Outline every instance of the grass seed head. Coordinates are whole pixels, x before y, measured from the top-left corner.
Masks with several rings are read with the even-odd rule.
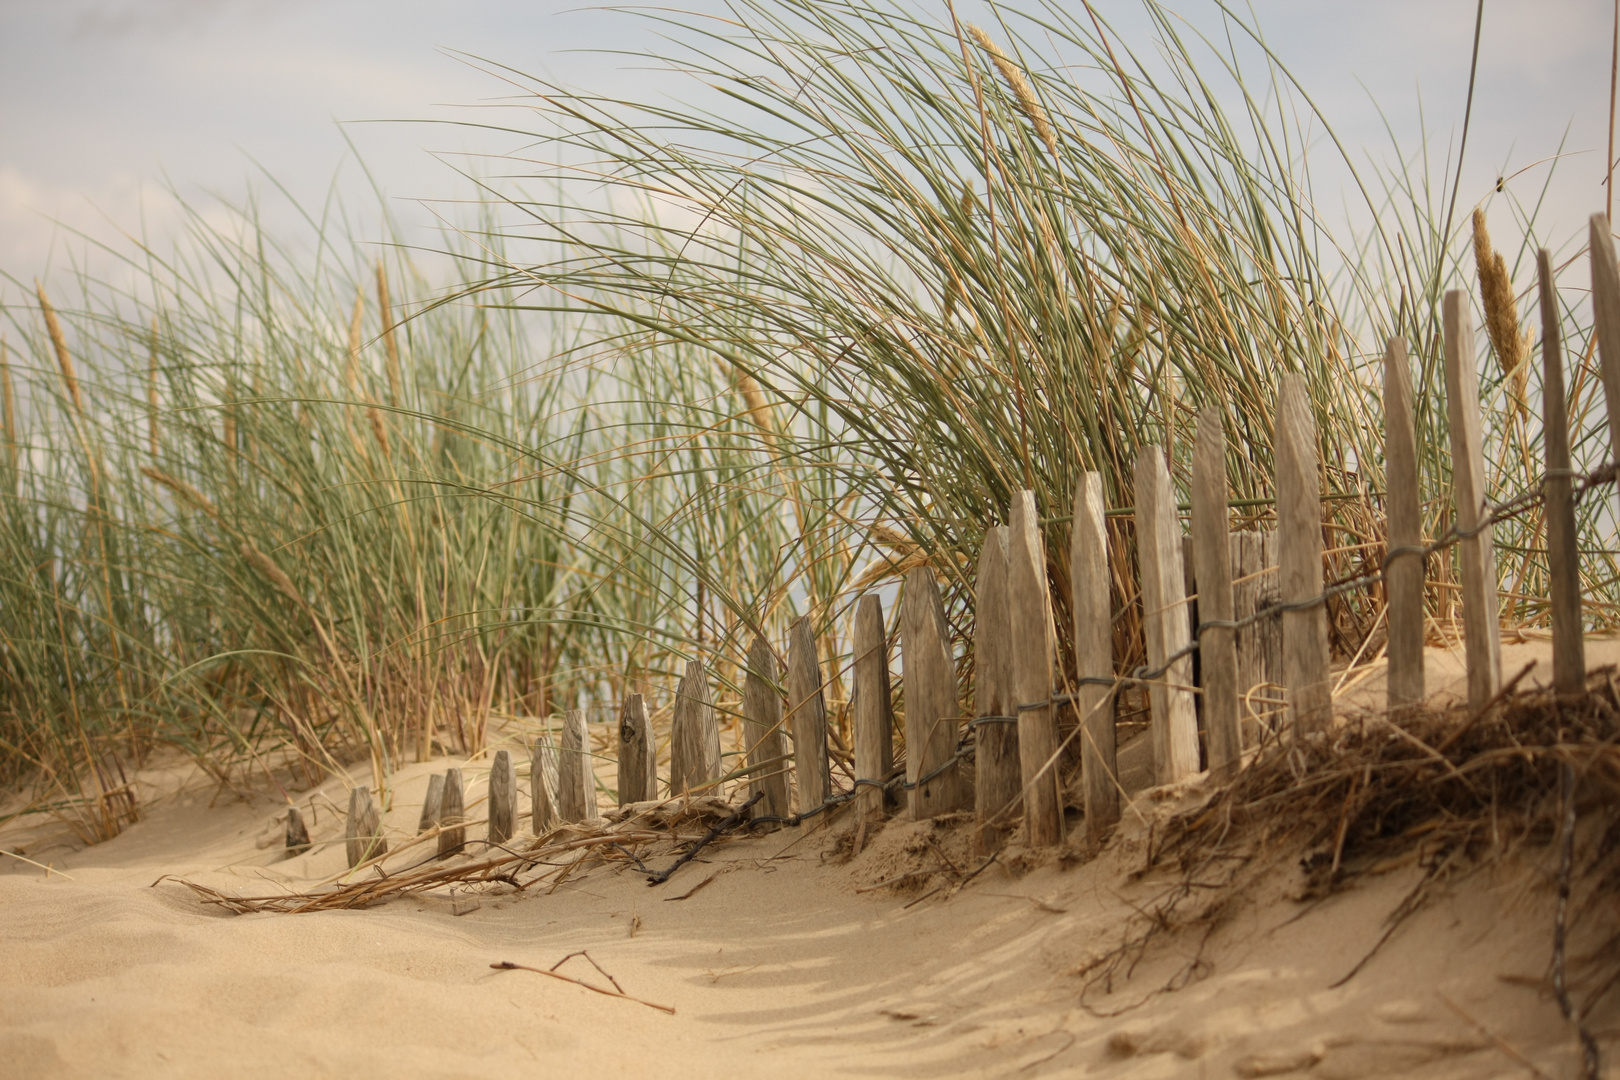
[[[1016,99],[1021,110],[1027,117],[1054,158],[1058,155],[1056,137],[1045,110],[1036,97],[1032,86],[1022,70],[989,36],[983,29],[973,24],[967,24],[967,31],[979,47],[989,58]]]
[[[1521,413],[1527,409],[1526,396],[1528,370],[1525,362],[1529,351],[1519,329],[1514,291],[1502,256],[1492,248],[1483,209],[1476,207],[1473,212],[1473,244],[1488,335],[1503,369],[1504,377],[1510,381],[1514,410]]]

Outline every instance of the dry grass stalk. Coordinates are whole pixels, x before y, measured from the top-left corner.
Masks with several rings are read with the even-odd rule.
[[[1033,88],[1022,70],[989,36],[983,29],[973,24],[967,24],[967,31],[982,51],[988,56],[1043,142],[1053,156],[1057,156],[1057,144],[1055,132],[1049,121],[1045,110],[1036,97]]]
[[[380,260],[377,265],[377,286],[383,337],[387,356],[387,376],[389,381],[390,403],[396,406],[402,401],[402,376],[385,266]]]
[[[36,278],[37,295],[46,324],[59,364],[64,383],[76,411],[83,413],[82,396],[71,356],[56,312],[47,295],[42,283]]]
[[[250,541],[243,540],[239,549],[244,558],[263,574],[278,590],[301,607],[305,605],[304,599],[286,573],[279,568],[271,558],[253,545]]]
[[[9,360],[9,352],[5,339],[0,336],[0,406],[3,410],[4,437],[7,445],[11,468],[16,471],[18,463],[18,453],[16,429],[14,393]]]
[[[1520,331],[1514,290],[1501,253],[1493,251],[1483,210],[1477,207],[1473,210],[1473,244],[1488,335],[1501,364],[1504,377],[1510,382],[1514,410],[1522,416],[1527,412],[1527,393],[1529,342]]]
[[[158,376],[159,360],[159,322],[154,315],[151,326],[147,395],[149,411],[149,453],[155,460],[158,456],[160,435],[159,416]]]
[[[215,520],[219,519],[219,512],[214,503],[195,487],[152,466],[144,466],[141,470],[148,478],[174,492]]]
[[[358,359],[362,344],[364,309],[364,292],[358,288],[350,324],[347,360],[345,370],[345,379],[351,393],[357,393],[359,380]]]

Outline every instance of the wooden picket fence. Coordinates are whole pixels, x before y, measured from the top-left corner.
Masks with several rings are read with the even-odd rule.
[[[729,777],[747,779],[755,822],[802,826],[847,803],[873,815],[898,802],[912,819],[971,810],[980,852],[998,850],[1020,820],[1025,844],[1048,847],[1065,839],[1059,761],[1078,738],[1086,832],[1100,840],[1120,816],[1115,704],[1127,685],[1147,690],[1154,782],[1170,784],[1208,768],[1216,782],[1235,777],[1245,752],[1242,717],[1255,715],[1252,687],[1273,682],[1284,688],[1276,729],[1281,738],[1309,738],[1333,717],[1326,600],[1382,582],[1386,596],[1388,708],[1393,715],[1423,700],[1426,556],[1458,546],[1468,702],[1482,708],[1504,690],[1492,524],[1540,502],[1544,509],[1550,562],[1554,691],[1581,694],[1586,674],[1574,505],[1582,493],[1614,479],[1613,465],[1581,478],[1571,471],[1562,350],[1549,253],[1537,260],[1543,325],[1545,478],[1539,487],[1495,507],[1487,501],[1475,340],[1467,295],[1454,290],[1444,296],[1444,362],[1455,520],[1443,537],[1423,542],[1411,375],[1405,341],[1389,339],[1384,358],[1386,554],[1380,571],[1325,586],[1320,471],[1306,385],[1297,373],[1280,380],[1274,433],[1276,533],[1231,533],[1221,410],[1207,407],[1198,418],[1192,465],[1190,533],[1185,539],[1163,448],[1145,445],[1134,464],[1135,527],[1147,665],[1125,675],[1115,670],[1103,477],[1083,474],[1074,493],[1070,547],[1075,670],[1058,671],[1044,545],[1033,492],[1016,493],[1007,524],[988,531],[976,570],[975,712],[964,717],[940,591],[930,567],[913,568],[905,578],[900,624],[906,754],[904,777],[895,776],[888,645],[881,599],[865,594],[854,607],[851,716],[854,784],[843,792],[832,787],[822,661],[807,617],[789,629],[785,672],[767,640],[756,635],[748,652],[741,707],[747,765]],[[532,825],[535,833],[599,815],[584,713],[566,712],[559,746],[536,739],[530,764]],[[711,791],[723,780],[718,726],[704,665],[691,660],[676,691],[667,793]],[[1620,276],[1607,218],[1595,214],[1589,223],[1594,310],[1613,461],[1620,461]],[[621,707],[618,732],[618,797],[622,806],[659,795],[654,738],[643,696],[631,693]],[[462,849],[463,794],[460,770],[451,768],[429,791],[421,828],[441,825],[440,853]],[[508,751],[495,754],[490,790],[488,842],[502,843],[515,832],[516,777]],[[380,831],[369,791],[353,795],[348,836],[350,865],[379,853]],[[1058,711],[1072,706],[1079,722],[1060,738]],[[1196,583],[1197,624],[1192,619],[1188,581]],[[1195,695],[1201,696],[1204,736],[1201,743]]]

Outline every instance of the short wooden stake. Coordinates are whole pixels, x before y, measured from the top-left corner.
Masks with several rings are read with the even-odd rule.
[[[676,795],[711,784],[721,776],[719,733],[705,668],[701,660],[687,660],[683,677],[678,685],[674,704],[670,750],[671,754],[670,793]]]
[[[907,754],[908,809],[912,819],[921,820],[963,808],[959,763],[954,760],[960,712],[955,673],[942,601],[932,567],[920,566],[907,573],[902,601],[902,666]]]
[[[1597,338],[1602,383],[1605,393],[1608,422],[1611,438],[1610,447],[1611,461],[1620,461],[1620,266],[1617,262],[1610,223],[1604,214],[1593,214],[1589,222],[1589,239],[1595,330]]]
[[[875,595],[862,596],[857,606],[852,637],[854,653],[852,714],[856,779],[880,785],[886,783],[893,768],[893,714],[888,651],[881,599]],[[881,816],[886,808],[883,788],[860,784],[856,801],[870,818]]]
[[[1154,445],[1142,446],[1135,463],[1135,517],[1148,667],[1157,670],[1192,641],[1185,593],[1181,531],[1171,482],[1162,448]],[[1183,656],[1150,683],[1151,731],[1156,783],[1167,784],[1197,773],[1200,768],[1196,713],[1191,691],[1192,667],[1190,656]]]
[[[1013,653],[1008,587],[1009,528],[1002,526],[987,529],[981,550],[975,587],[975,627],[974,650],[975,686],[975,851],[983,857],[1001,849],[1011,833],[1022,786],[1012,662]]]
[[[830,794],[830,775],[827,740],[827,723],[818,650],[808,615],[792,623],[789,632],[789,649],[787,679],[789,720],[794,742],[794,761],[798,795],[798,813],[803,814],[821,807]]]
[[[1120,815],[1116,751],[1116,694],[1113,687],[1094,681],[1113,678],[1111,591],[1103,479],[1098,472],[1086,472],[1079,478],[1073,504],[1070,562],[1079,712],[1083,726],[1081,752],[1087,832],[1092,841],[1100,841]]]
[[[618,768],[617,779],[618,801],[620,806],[657,798],[656,745],[642,694],[627,694],[621,712],[618,728]]]
[[[761,793],[763,797],[753,810],[753,817],[787,817],[790,813],[786,736],[783,729],[782,702],[777,686],[780,675],[777,660],[764,636],[756,635],[750,646],[743,690],[744,734],[750,772],[750,796]]]
[[[380,814],[369,787],[362,785],[351,789],[345,833],[348,867],[353,867],[366,860],[387,853],[387,842],[381,835]]]
[[[307,828],[297,807],[289,806],[287,819],[285,849],[288,858],[305,853],[310,849],[311,844]]]
[[[1276,618],[1261,618],[1238,631],[1236,642],[1239,669],[1238,688],[1245,745],[1254,745],[1260,734],[1261,718],[1269,714],[1270,706],[1253,700],[1253,696],[1270,697],[1256,688],[1273,680],[1267,668],[1262,632],[1267,629],[1276,630]],[[1234,617],[1238,620],[1246,620],[1260,610],[1263,596],[1275,600],[1275,589],[1265,590],[1268,584],[1274,586],[1275,574],[1264,574],[1264,546],[1267,533],[1259,531],[1232,532],[1229,537],[1234,599]]]
[[[1553,648],[1553,685],[1555,692],[1571,696],[1585,691],[1586,669],[1581,601],[1580,560],[1574,505],[1561,339],[1561,323],[1549,251],[1540,249],[1537,256],[1539,297],[1542,319],[1544,445],[1547,476],[1544,487],[1550,582]]]
[[[1292,727],[1296,736],[1325,727],[1332,717],[1332,692],[1326,606],[1319,598],[1324,588],[1322,520],[1317,438],[1304,376],[1294,373],[1284,375],[1279,389],[1274,440],[1278,526],[1279,601],[1284,605],[1301,604],[1301,608],[1281,612],[1282,681],[1286,689]]]
[[[438,839],[438,857],[443,858],[461,851],[465,843],[465,802],[462,775],[460,768],[451,767],[445,774],[438,821],[441,829]]]
[[[531,828],[536,837],[542,836],[551,831],[559,822],[557,810],[556,793],[558,789],[558,767],[556,751],[548,735],[541,735],[534,740],[531,750],[530,771],[531,803]]]
[[[1198,616],[1201,624],[1235,620],[1231,567],[1225,437],[1221,412],[1218,406],[1207,406],[1200,414],[1195,438],[1191,515],[1191,536],[1197,584]],[[1226,782],[1235,777],[1241,764],[1242,745],[1238,692],[1238,667],[1235,630],[1211,625],[1199,635],[1200,675],[1210,774],[1216,782]]]
[[[1018,717],[1017,729],[1020,764],[1020,787],[1024,801],[1025,842],[1033,848],[1061,844],[1064,831],[1062,790],[1059,770],[1056,710],[1053,703],[1055,635],[1046,568],[1046,553],[1033,491],[1023,490],[1014,493],[1009,517],[1007,567],[1012,679],[1012,714]]]
[[[1486,522],[1487,495],[1474,334],[1467,294],[1453,289],[1445,294],[1443,304],[1445,373],[1455,519],[1459,531],[1468,537],[1459,542],[1468,699],[1471,706],[1481,707],[1493,697],[1501,685],[1500,619],[1492,528]]]
[[[516,833],[516,813],[517,791],[515,766],[509,751],[503,749],[496,752],[493,758],[488,790],[487,841],[490,845],[503,844]]]
[[[419,834],[438,825],[445,779],[443,774],[434,774],[429,779],[417,830]]]
[[[580,822],[598,817],[594,777],[586,729],[585,714],[582,710],[567,710],[564,714],[564,723],[559,754],[559,777],[558,810],[563,822]]]
[[[1413,395],[1407,347],[1404,338],[1392,337],[1387,342],[1384,364],[1384,383],[1387,550],[1391,552],[1385,576],[1387,639],[1387,708],[1392,714],[1423,701],[1426,695],[1424,651],[1425,627],[1425,558],[1419,554],[1398,554],[1399,549],[1423,546]]]

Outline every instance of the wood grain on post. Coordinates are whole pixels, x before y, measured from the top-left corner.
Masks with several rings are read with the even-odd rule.
[[[441,830],[438,839],[438,857],[443,858],[462,850],[465,842],[465,801],[461,769],[452,767],[445,772],[438,820]]]
[[[1136,534],[1148,666],[1156,670],[1166,665],[1167,659],[1190,644],[1191,634],[1185,593],[1181,532],[1173,490],[1162,448],[1150,444],[1141,448],[1134,469]],[[1196,714],[1191,692],[1192,668],[1190,656],[1183,656],[1150,683],[1151,731],[1156,784],[1167,784],[1197,773],[1200,768]]]
[[[530,767],[531,807],[531,828],[536,837],[543,836],[554,828],[559,822],[556,797],[558,789],[558,767],[556,751],[548,735],[541,734],[532,743]]]
[[[686,661],[684,675],[678,685],[674,704],[671,740],[671,794],[676,795],[711,784],[721,776],[721,754],[718,728],[705,668],[701,660]]]
[[[1256,602],[1258,610],[1273,608],[1280,602],[1281,584],[1279,530],[1271,529],[1260,532],[1260,575]],[[1282,636],[1283,627],[1280,615],[1258,620],[1258,641],[1264,677],[1269,683],[1280,686],[1283,682]],[[1280,726],[1282,718],[1280,713],[1279,718],[1272,723],[1274,728]]]
[[[559,755],[559,775],[558,812],[564,822],[581,822],[597,817],[594,778],[586,732],[585,713],[581,710],[567,710],[564,714],[564,722]]]
[[[780,695],[776,687],[779,676],[778,662],[765,638],[756,634],[750,646],[743,691],[744,732],[750,776],[750,795],[763,794],[753,811],[753,817],[785,817],[790,814],[787,752]]]
[[[1008,582],[1009,528],[1002,526],[987,530],[981,550],[975,587],[975,637],[974,641],[975,697],[974,715],[978,724],[974,737],[976,769],[974,847],[982,857],[1002,849],[1010,833],[1021,788],[1021,765],[1018,748],[1016,702],[1013,692],[1012,650]],[[1010,717],[1010,722],[997,718]]]
[[[1073,506],[1070,560],[1074,633],[1082,739],[1081,754],[1087,831],[1092,840],[1099,841],[1119,816],[1115,716],[1116,696],[1112,687],[1085,680],[1113,678],[1111,595],[1111,580],[1108,566],[1104,487],[1100,473],[1084,473],[1077,484]]]
[[[1025,840],[1032,847],[1053,846],[1063,840],[1063,803],[1057,755],[1059,744],[1055,709],[1053,705],[1055,636],[1046,569],[1046,553],[1033,491],[1023,490],[1014,493],[1010,512],[1007,559],[1013,711],[1018,718],[1017,730],[1020,761],[1020,787],[1024,800]]]
[[[958,736],[959,698],[942,601],[931,566],[913,567],[906,577],[901,613],[902,635],[902,667],[907,755],[908,809],[913,819],[920,820],[964,808],[964,794],[959,775],[961,763],[953,761]],[[921,779],[943,768],[940,773],[925,782]]]
[[[854,651],[853,672],[854,685],[852,706],[855,770],[856,779],[884,784],[893,768],[893,721],[889,661],[881,599],[875,595],[862,596],[857,606],[852,638]],[[862,784],[855,800],[868,815],[879,816],[884,812],[884,790]]]
[[[1610,437],[1610,461],[1620,461],[1620,267],[1617,263],[1610,223],[1604,214],[1593,214],[1589,223],[1594,318],[1600,361],[1601,382],[1604,388]]]
[[[445,780],[443,774],[434,774],[429,779],[417,829],[418,835],[439,824],[441,803]]]
[[[1260,588],[1261,552],[1261,533],[1254,531],[1231,532],[1229,539],[1234,599],[1234,618],[1240,622],[1256,614]],[[1236,633],[1239,702],[1265,680],[1259,635],[1261,620],[1249,624]],[[1252,745],[1258,733],[1254,728],[1246,705],[1241,713],[1245,746]]]
[[[619,806],[657,799],[656,745],[642,694],[627,694],[620,715],[618,729],[617,789]]]
[[[289,806],[285,834],[285,850],[288,858],[305,853],[310,849],[311,844],[307,829],[300,812],[296,807]]]
[[[1391,553],[1385,574],[1387,605],[1387,707],[1392,713],[1422,702],[1426,696],[1424,655],[1425,623],[1425,558],[1420,554],[1399,555],[1398,549],[1422,547],[1421,505],[1413,401],[1407,345],[1403,338],[1391,337],[1387,342],[1384,364],[1385,446],[1387,550]]]
[[[1486,521],[1487,498],[1475,340],[1467,294],[1453,289],[1444,295],[1444,359],[1455,519],[1460,534],[1476,533],[1459,542],[1468,699],[1471,706],[1481,707],[1495,695],[1501,684],[1500,619],[1492,529]]]
[[[1580,694],[1585,690],[1586,666],[1581,605],[1580,560],[1575,515],[1564,381],[1560,318],[1550,253],[1542,248],[1537,255],[1539,298],[1542,320],[1544,443],[1547,476],[1544,487],[1552,620],[1553,688],[1559,694]]]
[[[1315,602],[1324,588],[1321,498],[1316,432],[1304,376],[1292,372],[1283,376],[1279,390],[1274,440],[1278,526],[1279,601],[1284,605],[1305,603],[1302,609],[1282,611],[1281,620],[1282,681],[1287,691],[1291,721],[1295,736],[1324,727],[1331,719],[1332,703],[1329,646],[1325,603]]]
[[[802,814],[820,807],[830,794],[830,776],[827,737],[827,721],[818,651],[809,616],[803,616],[790,626],[787,680],[789,721],[794,743],[794,763],[798,797],[798,812]]]
[[[1198,592],[1199,623],[1234,620],[1226,465],[1226,447],[1221,410],[1209,405],[1200,414],[1195,439],[1191,512],[1191,535]],[[1200,673],[1208,747],[1208,761],[1212,778],[1220,783],[1233,779],[1241,765],[1242,743],[1240,723],[1236,632],[1231,628],[1210,626],[1200,634]]]
[[[348,866],[352,868],[365,860],[386,854],[387,844],[381,833],[380,814],[369,787],[362,785],[351,789],[345,833]]]
[[[509,751],[502,749],[495,753],[492,764],[488,790],[487,839],[490,845],[503,844],[516,833],[516,813],[517,791],[515,766]]]

